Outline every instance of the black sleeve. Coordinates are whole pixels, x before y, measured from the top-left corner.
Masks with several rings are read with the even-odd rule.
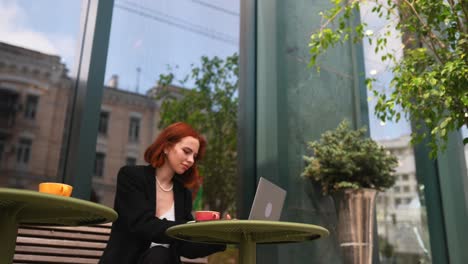
[[[184,241],[178,243],[178,251],[181,256],[188,258],[195,258],[204,257],[217,252],[226,250],[226,245],[196,243]],[[194,219],[191,213],[192,209],[192,197],[190,191],[186,190],[184,200],[186,206],[184,207],[185,213],[185,218],[188,222]]]
[[[185,223],[185,221],[172,221],[162,220],[154,216],[155,208],[154,210],[155,204],[149,204],[146,196],[144,176],[136,167],[125,166],[120,169],[117,179],[117,186],[115,202],[115,208],[119,216],[119,221],[121,221],[129,232],[134,234],[142,239],[159,243],[171,243],[175,242],[175,239],[169,237],[164,233],[170,227],[179,224]]]
[[[192,195],[191,191],[186,188],[184,188],[184,218],[187,222],[189,221],[193,221],[194,219],[192,213]]]

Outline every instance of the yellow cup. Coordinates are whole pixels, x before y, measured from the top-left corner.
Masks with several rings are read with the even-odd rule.
[[[64,196],[70,197],[73,189],[73,187],[69,185],[61,183],[49,182],[39,183],[39,192],[47,193],[52,194]]]

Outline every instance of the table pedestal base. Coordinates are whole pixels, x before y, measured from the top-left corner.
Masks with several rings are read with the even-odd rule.
[[[16,220],[16,212],[9,212],[8,210],[4,210],[4,211],[0,213],[0,263],[12,263],[13,258],[16,244],[16,240],[18,229],[18,224]]]
[[[241,239],[239,246],[239,254],[240,264],[255,264],[256,262],[256,243],[251,240],[250,236],[247,235]]]

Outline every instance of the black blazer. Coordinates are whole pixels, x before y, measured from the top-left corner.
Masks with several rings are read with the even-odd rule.
[[[117,179],[117,188],[115,197],[114,208],[119,215],[117,220],[113,223],[109,240],[99,263],[103,264],[120,263],[124,264],[127,263],[132,264],[137,263],[142,254],[150,247],[151,242],[166,244],[171,244],[170,248],[174,259],[174,263],[179,263],[179,257],[182,256],[189,258],[193,258],[206,256],[215,252],[225,250],[225,245],[212,245],[184,242],[169,237],[164,233],[169,227],[184,223],[194,219],[191,213],[192,207],[192,199],[190,191],[184,187],[182,183],[175,177],[173,182],[175,221],[169,221],[155,217],[156,197],[155,168],[149,166],[125,166],[120,169]]]

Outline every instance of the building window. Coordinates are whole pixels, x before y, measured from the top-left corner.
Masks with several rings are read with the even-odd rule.
[[[27,119],[33,120],[35,119],[38,106],[39,96],[33,95],[27,95],[24,113],[24,117]]]
[[[5,146],[5,142],[4,140],[0,140],[0,161],[2,160],[3,156],[3,154]]]
[[[94,176],[101,177],[103,177],[104,173],[105,157],[107,155],[103,154],[105,153],[97,152],[95,157],[94,168]]]
[[[396,198],[395,201],[395,207],[399,206],[402,202],[401,198]]]
[[[129,141],[134,142],[138,141],[139,137],[140,123],[140,118],[136,117],[132,117],[130,118],[129,135]]]
[[[377,203],[381,204],[384,203],[384,202],[386,198],[387,197],[379,196],[381,195],[377,196]]]
[[[394,192],[397,193],[401,192],[400,191],[400,187],[399,186],[395,186],[394,188]]]
[[[101,135],[107,135],[108,126],[109,118],[109,112],[102,111],[100,114],[98,129],[98,133]]]
[[[127,157],[126,160],[126,165],[132,166],[136,165],[136,158],[132,157]]]
[[[412,200],[412,198],[406,198],[405,201],[406,204],[410,204]]]
[[[402,176],[402,180],[406,181],[409,180],[409,175],[407,174],[403,174]]]
[[[23,164],[27,164],[29,162],[31,153],[32,140],[27,138],[20,138],[17,148],[17,163]]]
[[[406,193],[410,191],[410,186],[404,186],[403,189],[404,192]]]

